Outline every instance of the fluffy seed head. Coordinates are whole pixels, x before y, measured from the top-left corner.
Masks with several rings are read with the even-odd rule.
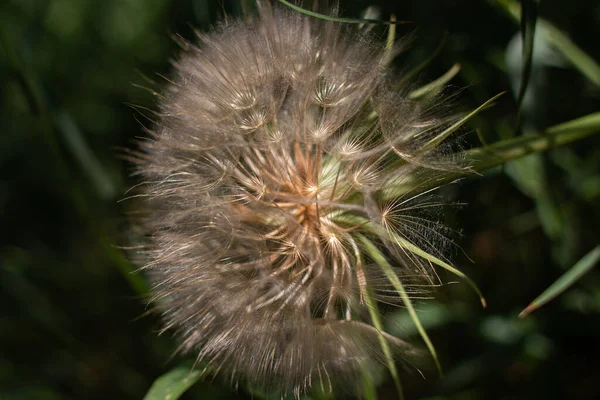
[[[173,329],[180,342],[180,350],[193,353],[232,380],[299,394],[317,382],[327,387],[353,386],[372,363],[386,360],[379,341],[383,338],[397,355],[410,350],[402,342],[373,328],[366,298],[400,306],[401,298],[371,249],[386,257],[409,294],[419,294],[421,286],[436,282],[427,261],[408,249],[407,242],[438,256],[444,242],[442,225],[427,218],[427,210],[438,204],[419,190],[423,182],[417,172],[427,167],[443,171],[447,166],[439,162],[440,146],[431,141],[445,128],[427,106],[411,100],[395,82],[384,61],[390,57],[372,38],[343,26],[264,4],[258,7],[258,17],[245,21],[226,21],[211,33],[198,35],[198,45],[190,45],[175,64],[175,72],[160,105],[160,119],[150,139],[142,143],[138,161],[147,218],[142,222],[149,239],[146,268],[153,281],[154,298],[163,314],[166,329]]]

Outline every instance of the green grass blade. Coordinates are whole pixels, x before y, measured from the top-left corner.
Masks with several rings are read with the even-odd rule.
[[[551,44],[553,44],[578,71],[597,86],[600,86],[600,65],[580,48],[563,32],[549,23],[545,23],[549,33],[549,40]]]
[[[600,131],[600,112],[575,119],[546,129],[543,135],[531,135],[512,138],[489,145],[467,150],[464,154],[464,158],[471,161],[470,170],[463,171],[449,171],[443,174],[436,170],[432,175],[435,179],[428,179],[427,170],[423,169],[419,170],[422,175],[420,179],[420,191],[426,191],[447,184],[463,177],[495,167],[499,166],[509,161],[523,157],[529,154],[540,152],[577,141]],[[403,196],[407,191],[405,187],[399,186],[388,190],[387,197],[396,198]],[[409,179],[405,179],[408,186],[414,183]]]
[[[109,260],[111,260],[136,294],[142,299],[146,300],[150,292],[150,284],[143,274],[136,270],[129,259],[125,255],[122,250],[114,246],[106,236],[102,235],[98,235],[98,243],[101,247]]]
[[[595,113],[587,115],[570,121],[553,126],[547,129],[546,133],[554,135],[564,134],[568,133],[577,132],[592,133],[596,131],[600,130],[600,112]]]
[[[396,366],[394,362],[393,356],[388,342],[382,333],[383,331],[383,325],[376,301],[373,299],[371,290],[366,289],[365,298],[369,312],[373,325],[377,330],[380,344],[386,358],[387,365],[397,390],[399,398],[401,400],[403,399],[403,391]],[[368,390],[368,382],[372,383],[367,375],[366,377],[367,383],[365,390]]]
[[[541,225],[546,235],[554,240],[558,240],[564,232],[566,222],[559,206],[552,195],[552,189],[548,182],[547,166],[543,158],[540,153],[535,153],[506,164],[504,171],[510,178],[515,185],[521,192],[535,201],[535,206],[538,217],[538,221]]]
[[[583,75],[597,86],[600,86],[600,65],[580,48],[562,31],[549,22],[541,19],[537,23],[548,32],[548,40],[572,65],[576,69]],[[500,1],[492,1],[493,4],[498,5],[511,17],[516,21],[521,21],[521,13],[519,5],[516,1],[506,0]]]
[[[394,50],[394,46],[396,35],[396,24],[391,24],[388,29],[388,33],[386,41],[385,49],[386,53],[384,61],[384,65],[389,65],[393,59],[394,53],[393,48]],[[389,21],[396,21],[396,16],[392,15]]]
[[[324,20],[333,22],[348,23],[362,24],[366,23],[375,24],[391,25],[413,23],[410,21],[384,20],[361,19],[359,18],[352,18],[334,17],[304,9],[304,8],[295,5],[285,0],[278,0],[283,4],[291,8],[296,11],[309,16]]]
[[[170,371],[156,379],[147,393],[144,398],[144,400],[176,400],[186,391],[199,380],[202,374],[202,371],[198,369],[192,369],[189,363],[187,363],[176,367]]]
[[[487,303],[482,293],[476,284],[464,273],[447,263],[421,249],[399,235],[391,231],[386,230],[371,223],[363,217],[352,216],[352,219],[347,220],[344,222],[349,222],[354,225],[362,225],[365,229],[369,229],[371,233],[384,237],[397,244],[406,250],[442,268],[448,271],[466,281],[472,288],[479,297],[481,303],[484,308],[487,307]],[[363,236],[361,241],[369,240]],[[371,246],[375,246],[370,240]]]
[[[389,233],[390,239],[408,251],[450,272],[467,282],[479,297],[481,303],[484,308],[488,306],[485,298],[476,284],[465,274],[449,264],[430,254],[398,235],[393,233]]]
[[[504,94],[504,91],[494,96],[488,100],[471,112],[449,127],[425,144],[422,148],[422,150],[427,150],[432,148],[436,146],[454,132],[458,129],[483,109],[491,104],[491,103]]]
[[[443,375],[437,352],[427,333],[423,327],[411,301],[403,285],[386,258],[372,241],[361,235],[357,235],[364,249],[369,256],[381,269],[400,296],[419,333],[431,354],[440,375]]]
[[[471,149],[462,154],[459,158],[471,161],[470,168],[463,171],[432,171],[425,168],[418,169],[414,174],[403,179],[402,183],[386,189],[384,194],[387,200],[400,198],[408,193],[418,184],[420,191],[424,192],[447,184],[469,175],[475,176],[475,173],[499,166],[509,161],[523,157],[529,154],[540,152],[577,141],[600,131],[600,112],[598,112],[563,123],[546,129],[543,135],[535,135],[521,136],[505,140],[489,145]]]
[[[386,50],[388,51],[392,49],[394,45],[396,36],[396,28],[395,24],[391,24],[388,30],[388,33],[386,41]],[[391,23],[396,21],[396,16],[392,15],[390,19]]]
[[[521,25],[522,47],[522,66],[521,81],[517,101],[518,108],[517,117],[517,130],[520,131],[521,121],[521,109],[531,74],[535,30],[537,19],[537,10],[538,0],[522,0],[522,10],[520,23]]]
[[[64,141],[71,152],[80,165],[82,170],[87,176],[99,195],[103,198],[108,199],[113,198],[116,192],[115,186],[111,177],[87,142],[83,134],[69,113],[62,111],[54,116],[55,122]]]
[[[377,400],[377,392],[373,381],[369,375],[367,374],[363,374],[363,390],[362,394],[364,399],[367,400]]]
[[[525,317],[559,295],[580,279],[585,274],[591,270],[600,260],[600,245],[589,252],[574,265],[571,269],[566,272],[523,310],[518,316],[522,318]]]
[[[409,93],[409,98],[413,99],[417,99],[425,96],[426,95],[434,95],[440,92],[448,82],[456,76],[460,70],[460,64],[456,63],[449,70],[440,77],[433,81]]]
[[[585,137],[593,133],[600,131],[600,112],[599,112],[548,128],[543,135],[533,135],[520,137],[499,142],[492,145],[469,150],[466,154],[467,158],[473,160],[472,167],[474,171],[480,171],[500,165],[506,162],[529,154],[546,150],[558,146],[566,144]]]

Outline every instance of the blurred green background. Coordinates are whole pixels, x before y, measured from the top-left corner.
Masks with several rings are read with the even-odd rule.
[[[120,249],[135,243],[136,230],[127,222],[126,190],[135,184],[124,156],[151,123],[148,118],[157,101],[151,90],[161,90],[178,49],[172,34],[193,38],[193,27],[206,30],[224,13],[238,15],[242,8],[238,1],[94,0],[3,0],[0,9],[0,399],[141,399],[157,377],[179,364],[180,358],[169,359],[174,346],[168,335],[156,336],[161,322],[149,312],[143,294],[147,285],[128,260],[133,252]],[[591,137],[569,146],[537,155],[444,188],[441,193],[450,201],[464,204],[447,210],[447,223],[456,230],[454,263],[480,285],[490,305],[484,310],[465,283],[448,284],[435,291],[436,300],[416,303],[440,356],[446,377],[440,380],[428,355],[404,364],[401,373],[407,399],[600,399],[600,274],[593,270],[557,299],[524,319],[517,318],[520,311],[600,241],[600,137]],[[520,79],[519,25],[494,1],[406,0],[341,1],[342,16],[357,17],[369,6],[376,6],[384,20],[391,14],[414,23],[398,26],[398,35],[413,34],[412,48],[395,61],[400,72],[420,64],[442,44],[439,54],[418,77],[421,83],[437,78],[457,62],[463,67],[451,85],[461,89],[456,102],[461,109],[473,108],[499,92],[510,91],[492,107],[479,115],[464,132],[464,146],[479,146],[476,129],[488,143],[513,136],[517,109],[514,90]],[[524,131],[531,132],[600,110],[600,86],[584,76],[552,47],[538,23],[529,91],[523,106]],[[544,0],[539,3],[539,15],[566,33],[591,59],[600,60],[600,3],[596,0]],[[200,382],[184,395],[183,399],[220,399],[251,398],[243,387],[235,393],[217,379]],[[385,311],[389,331],[424,348],[404,309]],[[393,385],[383,371],[377,394],[380,399],[396,398]],[[384,27],[373,28],[385,39]],[[442,274],[443,281],[455,281],[454,277]]]

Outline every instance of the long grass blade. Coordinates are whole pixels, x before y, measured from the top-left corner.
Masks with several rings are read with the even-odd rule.
[[[357,225],[361,225],[364,229],[368,229],[371,233],[388,238],[391,241],[397,244],[406,250],[448,271],[467,282],[479,297],[481,303],[484,308],[487,307],[487,302],[481,291],[475,283],[465,274],[451,265],[428,253],[396,233],[392,231],[384,229],[375,225],[362,217],[353,216],[353,218],[345,221]],[[361,240],[369,240],[363,236]],[[375,246],[370,240],[371,246]]]
[[[420,189],[424,191],[439,187],[461,178],[499,166],[509,161],[523,157],[529,154],[540,152],[571,143],[596,133],[600,132],[600,112],[598,112],[556,125],[545,130],[543,135],[530,135],[517,137],[505,140],[489,145],[467,150],[461,157],[471,161],[470,170],[460,171],[450,171],[442,175],[437,171],[434,179],[428,180],[427,170],[421,168]],[[389,197],[402,196],[406,191],[401,187],[389,189]]]
[[[597,86],[600,86],[600,65],[579,47],[563,32],[549,23],[545,23],[546,27],[549,31],[549,40],[551,44],[553,44],[578,71]]]
[[[600,87],[600,65],[579,47],[562,31],[549,22],[543,19],[539,19],[537,23],[542,28],[548,33],[548,40],[572,65],[576,69],[589,80]],[[521,20],[521,8],[516,1],[506,0],[501,1],[493,1],[493,4],[497,5],[504,9],[511,18],[517,22]]]
[[[462,279],[472,288],[479,297],[481,303],[484,308],[488,306],[485,298],[476,284],[465,274],[449,264],[430,254],[398,235],[392,232],[388,232],[390,239],[408,251],[448,271]]]
[[[368,288],[365,294],[365,299],[373,325],[377,329],[380,345],[386,358],[387,365],[395,385],[400,400],[404,399],[403,391],[396,366],[394,362],[393,355],[388,342],[382,333],[383,331],[383,325],[376,301],[373,299],[371,291]]]
[[[548,128],[543,135],[535,135],[520,137],[499,142],[489,146],[469,150],[466,154],[467,158],[473,160],[472,168],[476,171],[480,171],[497,166],[514,159],[533,153],[547,150],[551,148],[569,143],[600,131],[600,112],[599,112]]]
[[[521,81],[517,101],[518,110],[517,115],[517,130],[520,131],[521,123],[521,111],[523,102],[531,74],[534,41],[538,10],[538,0],[522,0],[522,11],[520,20],[522,43],[522,52]]]
[[[474,110],[462,118],[425,144],[422,148],[423,151],[430,149],[436,146],[445,139],[458,129],[483,109],[488,106],[505,93],[503,92],[494,96],[482,104]]]
[[[372,241],[371,241],[362,235],[358,235],[359,239],[368,255],[381,269],[399,294],[421,337],[425,343],[434,361],[440,375],[443,375],[441,366],[437,352],[427,333],[423,327],[411,301],[403,285],[386,258]]]
[[[588,133],[592,133],[600,130],[600,112],[596,112],[598,113],[591,114],[569,121],[553,126],[547,129],[545,133],[556,135],[571,133],[576,132]]]
[[[377,392],[374,384],[372,379],[366,374],[363,374],[363,392],[362,392],[364,400],[377,400]]]
[[[538,309],[562,293],[579,280],[582,276],[590,271],[600,260],[600,245],[589,252],[575,264],[572,268],[567,271],[526,307],[519,315],[519,317],[524,318],[532,312]]]
[[[334,17],[319,13],[311,11],[295,5],[285,0],[278,0],[283,4],[292,9],[303,14],[320,19],[333,22],[347,23],[364,24],[366,23],[373,24],[391,25],[413,23],[410,21],[384,20],[361,19],[359,18],[352,18]]]

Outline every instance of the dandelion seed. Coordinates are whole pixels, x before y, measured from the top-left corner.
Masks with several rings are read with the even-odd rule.
[[[418,213],[433,205],[428,193],[420,193],[415,165],[439,171],[458,166],[441,162],[444,144],[429,145],[448,124],[437,121],[432,104],[419,105],[401,91],[395,91],[394,75],[384,66],[388,53],[364,33],[351,31],[350,27],[309,17],[260,2],[256,19],[240,22],[228,20],[212,33],[200,34],[197,46],[191,45],[175,64],[175,73],[160,105],[160,120],[150,140],[142,142],[137,171],[142,177],[147,218],[142,222],[149,239],[146,269],[154,284],[154,296],[168,329],[178,337],[181,351],[191,353],[234,381],[299,395],[315,384],[328,388],[354,390],[369,363],[385,363],[388,356],[380,340],[399,358],[411,351],[406,344],[376,329],[366,298],[398,305],[406,301],[386,268],[390,264],[408,294],[420,296],[423,286],[436,282],[430,259],[422,254],[440,254],[445,240],[442,225]],[[382,266],[376,254],[365,251],[365,242],[370,250],[378,248],[389,260]],[[401,183],[405,190],[394,190]]]

